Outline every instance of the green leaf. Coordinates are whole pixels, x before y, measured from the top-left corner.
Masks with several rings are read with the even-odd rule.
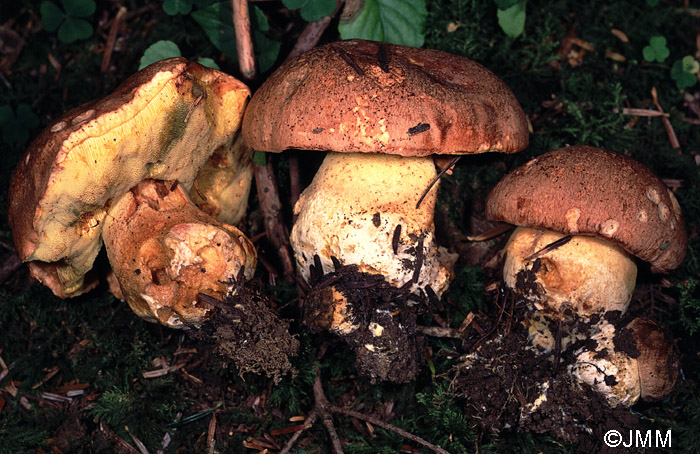
[[[163,4],[163,10],[169,15],[173,16],[178,14],[185,15],[189,14],[192,8],[192,2],[189,0],[165,0]]]
[[[694,72],[692,72],[693,66],[690,66],[691,71],[686,71],[685,61],[684,63],[685,58],[682,60],[677,60],[672,66],[670,73],[672,78],[675,82],[678,89],[681,90],[694,86],[698,81],[698,80]],[[693,59],[693,61],[698,62]]]
[[[65,13],[57,6],[53,3],[48,1],[43,1],[40,8],[42,25],[45,30],[49,32],[53,32],[57,30],[60,25],[65,18]]]
[[[181,53],[179,48],[176,43],[168,40],[162,40],[153,44],[146,49],[140,60],[138,69],[140,70],[151,64],[164,59],[176,57],[180,57]]]
[[[494,0],[496,5],[498,9],[503,10],[505,10],[513,6],[521,1],[522,0]]]
[[[427,13],[425,0],[364,0],[362,7],[351,19],[341,19],[338,28],[342,39],[349,39],[358,38],[392,43],[415,47],[421,47],[424,42],[424,32]]]
[[[28,128],[28,129],[32,129],[36,127],[40,124],[40,120],[38,116],[33,112],[29,104],[25,103],[20,103],[17,108],[16,112],[18,121]]]
[[[683,71],[692,74],[697,74],[700,70],[700,63],[691,55],[687,55],[681,60]]]
[[[89,38],[93,33],[93,29],[90,23],[82,19],[75,18],[68,16],[58,30],[58,37],[61,42],[66,43],[72,43],[76,41]]]
[[[646,4],[651,7],[654,7],[658,5],[659,4],[659,0],[646,0]]]
[[[512,6],[504,10],[498,9],[497,14],[499,25],[506,35],[512,38],[516,38],[522,34],[524,30],[526,15],[526,0],[522,0]]]
[[[25,143],[29,138],[29,133],[23,124],[16,118],[12,109],[9,105],[2,105],[0,108],[0,140],[4,143]]]
[[[667,40],[662,36],[652,36],[649,41],[649,45],[643,48],[643,56],[646,61],[651,62],[656,61],[660,63],[664,62],[670,54],[670,52],[666,46]]]
[[[196,61],[201,65],[210,68],[220,70],[220,68],[213,59],[209,58],[200,58]]]
[[[642,51],[643,53],[644,60],[648,62],[652,62],[655,60],[656,56],[655,50],[650,46],[645,46]]]
[[[210,5],[206,8],[192,12],[191,16],[200,25],[211,42],[217,49],[233,60],[237,60],[235,33],[232,23],[232,14],[231,7],[229,2],[221,2]]]
[[[264,152],[255,151],[254,154],[252,161],[256,164],[261,166],[265,166],[266,164],[266,153]]]
[[[191,15],[201,26],[214,46],[232,60],[237,60],[235,33],[231,20],[232,15],[230,2],[220,2],[201,10],[194,11]],[[251,25],[258,68],[259,72],[265,72],[273,65],[279,52],[280,43],[270,39],[264,34],[269,28],[266,16],[257,6],[251,6]]]
[[[314,22],[332,14],[336,6],[336,0],[308,0],[301,10],[300,14],[303,19],[308,22]]]
[[[92,15],[96,10],[96,5],[94,0],[62,0],[62,3],[67,15],[75,17],[88,17]]]
[[[283,0],[283,3],[285,7],[291,10],[294,10],[302,8],[309,0]]]

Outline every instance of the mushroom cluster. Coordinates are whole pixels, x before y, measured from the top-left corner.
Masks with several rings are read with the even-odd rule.
[[[255,249],[248,239],[235,227],[217,221],[194,205],[186,192],[194,188],[199,171],[217,150],[225,157],[228,149],[240,154],[228,161],[247,165],[244,151],[233,145],[250,92],[244,84],[229,75],[180,58],[159,61],[136,73],[105,98],[89,102],[69,111],[43,131],[31,145],[13,173],[9,195],[9,220],[19,258],[28,263],[32,275],[62,298],[79,295],[93,288],[98,282],[93,263],[104,242],[119,285],[113,286],[115,293],[122,295],[139,316],[173,327],[201,324],[210,308],[196,296],[202,294],[220,298],[228,290],[225,282],[238,275],[252,276],[256,261]],[[231,169],[241,196],[237,199],[238,207],[229,206],[227,222],[234,222],[244,210],[250,175],[239,169]]]
[[[393,286],[407,289],[423,301],[440,296],[449,285],[456,256],[436,244],[433,218],[438,185],[431,186],[437,175],[432,154],[456,155],[495,152],[514,153],[526,147],[528,142],[527,119],[510,89],[490,71],[469,59],[442,52],[360,40],[347,40],[318,47],[283,65],[256,91],[245,113],[243,131],[245,141],[256,150],[272,152],[294,149],[326,151],[326,157],[309,187],[304,190],[294,209],[298,217],[290,235],[299,273],[309,282],[313,266],[324,272],[355,264],[359,272],[381,276]],[[341,307],[337,310],[327,304],[331,313],[346,314],[332,330],[339,333],[361,329],[380,337],[386,326],[359,326],[354,313],[363,312],[346,306],[344,297],[337,292],[328,292]],[[368,340],[368,349],[381,350]]]
[[[637,273],[635,257],[648,262],[654,271],[665,272],[678,267],[684,258],[687,241],[685,227],[680,208],[672,192],[647,167],[623,155],[595,147],[573,146],[555,150],[537,157],[506,176],[494,188],[486,201],[486,214],[489,219],[518,225],[503,250],[503,281],[507,287],[532,304],[535,313],[525,322],[534,345],[543,351],[564,350],[578,340],[593,340],[575,350],[577,361],[569,367],[575,377],[603,393],[612,405],[632,405],[639,397],[658,398],[660,392],[642,393],[640,387],[670,391],[678,372],[678,361],[670,356],[675,350],[660,328],[650,322],[634,321],[621,328],[608,321],[605,314],[615,312],[624,314],[631,300]],[[584,328],[576,324],[570,332],[556,336],[549,327],[556,321],[573,319],[585,321]],[[631,335],[637,342],[640,352],[622,351],[623,340]],[[667,383],[650,385],[647,376],[662,377]],[[657,342],[645,342],[651,337]]]

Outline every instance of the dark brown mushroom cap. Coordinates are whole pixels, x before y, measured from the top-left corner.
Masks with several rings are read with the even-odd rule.
[[[522,150],[528,144],[528,129],[525,114],[510,89],[494,74],[482,66],[466,58],[435,50],[420,49],[361,40],[350,40],[337,42],[313,49],[279,68],[256,92],[246,110],[243,125],[244,140],[255,150],[279,152],[289,148],[346,152],[378,152],[409,156],[423,156],[433,154],[470,154],[491,151],[511,153]]]
[[[502,221],[517,225],[551,230],[564,233],[598,236],[616,243],[632,254],[650,263],[655,270],[663,272],[679,267],[685,255],[687,240],[686,231],[680,207],[671,191],[645,166],[629,157],[599,148],[584,146],[573,146],[555,150],[535,158],[504,177],[491,192],[486,203],[486,216],[492,220]]]
[[[680,360],[678,352],[672,340],[666,335],[662,326],[652,320],[644,318],[636,318],[624,328],[630,331],[640,354],[637,358],[641,388],[641,398],[646,401],[653,401],[665,398],[672,390],[678,377]]]

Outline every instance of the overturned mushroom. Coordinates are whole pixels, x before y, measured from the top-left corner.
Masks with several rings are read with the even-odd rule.
[[[491,192],[486,203],[486,214],[489,219],[507,222],[518,226],[504,249],[504,283],[534,304],[537,309],[560,315],[568,309],[582,318],[612,310],[625,311],[630,301],[636,278],[635,256],[650,263],[654,271],[667,271],[677,267],[683,261],[687,239],[680,208],[673,194],[647,167],[625,156],[598,148],[583,146],[573,146],[546,153],[520,167],[502,179]]]
[[[102,243],[104,224],[120,219],[121,213],[111,211],[116,207],[123,207],[127,202],[119,199],[133,196],[130,190],[146,179],[175,181],[186,189],[190,189],[199,170],[214,151],[231,143],[240,125],[242,113],[249,96],[249,89],[235,78],[181,58],[175,58],[158,62],[136,73],[105,98],[87,103],[68,112],[41,133],[33,143],[13,173],[9,196],[9,219],[19,257],[28,263],[33,276],[52,289],[57,296],[68,297],[84,293],[96,285],[97,279],[89,274]],[[138,314],[168,324],[170,318],[142,311]],[[179,229],[178,233],[185,244],[196,240],[189,237],[190,231]],[[224,280],[232,273],[227,269],[220,277]],[[129,301],[134,307],[142,304]]]

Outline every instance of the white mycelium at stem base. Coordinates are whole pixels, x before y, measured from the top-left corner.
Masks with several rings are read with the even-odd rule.
[[[585,383],[604,396],[611,406],[615,407],[619,405],[631,406],[641,397],[641,384],[637,359],[633,358],[622,352],[615,351],[614,338],[617,330],[611,323],[604,323],[592,337],[597,343],[597,347],[593,350],[581,349],[576,352],[576,362],[569,369],[573,376],[580,382]]]
[[[298,267],[308,281],[315,254],[319,257],[325,272],[334,270],[331,256],[337,258],[342,265],[356,264],[361,272],[380,274],[393,285],[401,286],[412,280],[412,291],[429,286],[439,297],[449,284],[454,256],[435,244],[433,214],[437,193],[437,184],[431,189],[417,209],[416,204],[437,173],[432,158],[416,158],[382,154],[344,153],[329,152],[309,187],[303,192],[295,208],[298,218],[290,236]]]
[[[517,227],[504,249],[505,256],[503,278],[507,286],[518,291],[517,276],[522,271],[529,270],[535,277],[537,288],[534,292],[526,292],[523,296],[532,301],[537,309],[562,314],[567,307],[577,315],[586,318],[594,314],[615,310],[625,312],[630,301],[635,284],[637,268],[630,255],[619,247],[607,241],[594,237],[575,235],[566,243],[536,258],[526,259],[555,241],[562,239],[566,235],[556,232],[531,228]]]

